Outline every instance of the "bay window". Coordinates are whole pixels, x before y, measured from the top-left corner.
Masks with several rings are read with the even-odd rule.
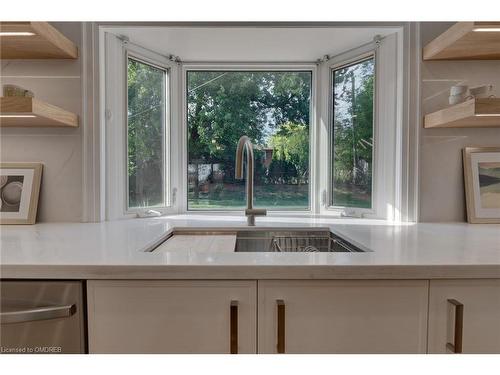
[[[285,63],[247,63],[183,62],[171,56],[163,56],[122,40],[114,35],[106,34],[105,58],[106,62],[106,201],[109,220],[152,209],[165,213],[228,211],[242,211],[246,205],[245,182],[234,178],[235,152],[238,140],[243,135],[249,136],[254,146],[255,161],[254,180],[254,206],[269,209],[271,216],[279,211],[394,219],[401,204],[402,189],[398,173],[402,172],[401,157],[402,105],[397,93],[401,86],[401,61],[397,46],[397,34],[332,57],[328,56],[315,62]]]

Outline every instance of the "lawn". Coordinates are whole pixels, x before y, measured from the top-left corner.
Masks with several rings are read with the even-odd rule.
[[[340,186],[340,185],[334,189],[333,198],[334,204],[335,206],[346,207],[367,208],[371,208],[371,194],[361,190],[355,186]]]
[[[270,210],[303,210],[309,208],[308,189],[308,184],[298,185],[287,184],[279,185],[268,184],[254,186],[254,206],[261,208],[266,208]],[[194,198],[194,193],[190,190],[188,200],[189,209],[244,209],[246,205],[245,196],[245,188],[243,184],[235,185],[231,184],[219,185],[208,192],[200,192],[198,200]],[[371,198],[370,194],[357,188],[350,186],[340,186],[334,190],[334,205],[337,206],[367,208],[371,208]]]
[[[308,189],[308,184],[296,185],[281,185],[267,184],[265,185],[256,185],[254,188],[254,205],[260,208],[264,208],[272,210],[303,210],[309,208]],[[192,191],[189,192],[188,201],[189,209],[244,209],[246,206],[244,185],[224,185],[223,189],[214,189],[210,192],[200,193],[198,199],[195,199]]]

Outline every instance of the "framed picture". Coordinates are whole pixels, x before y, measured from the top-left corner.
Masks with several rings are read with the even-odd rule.
[[[39,163],[0,163],[0,224],[35,224],[36,217],[43,164]]]
[[[490,147],[484,147],[476,148],[468,147],[463,150],[464,168],[464,174],[468,222],[473,223],[500,223],[500,148]]]

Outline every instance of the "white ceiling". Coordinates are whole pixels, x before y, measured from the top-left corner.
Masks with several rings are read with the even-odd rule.
[[[315,61],[327,54],[332,56],[368,42],[377,34],[382,36],[394,33],[397,29],[388,27],[280,27],[163,27],[136,26],[132,27],[118,27],[108,30],[115,34],[127,36],[134,43],[165,55],[173,54],[180,57],[181,61],[257,61],[261,62],[270,61]]]

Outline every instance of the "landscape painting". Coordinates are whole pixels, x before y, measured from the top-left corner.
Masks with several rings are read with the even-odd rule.
[[[478,165],[479,182],[480,192],[480,203],[482,208],[490,208],[496,209],[500,208],[500,162],[479,162]]]

